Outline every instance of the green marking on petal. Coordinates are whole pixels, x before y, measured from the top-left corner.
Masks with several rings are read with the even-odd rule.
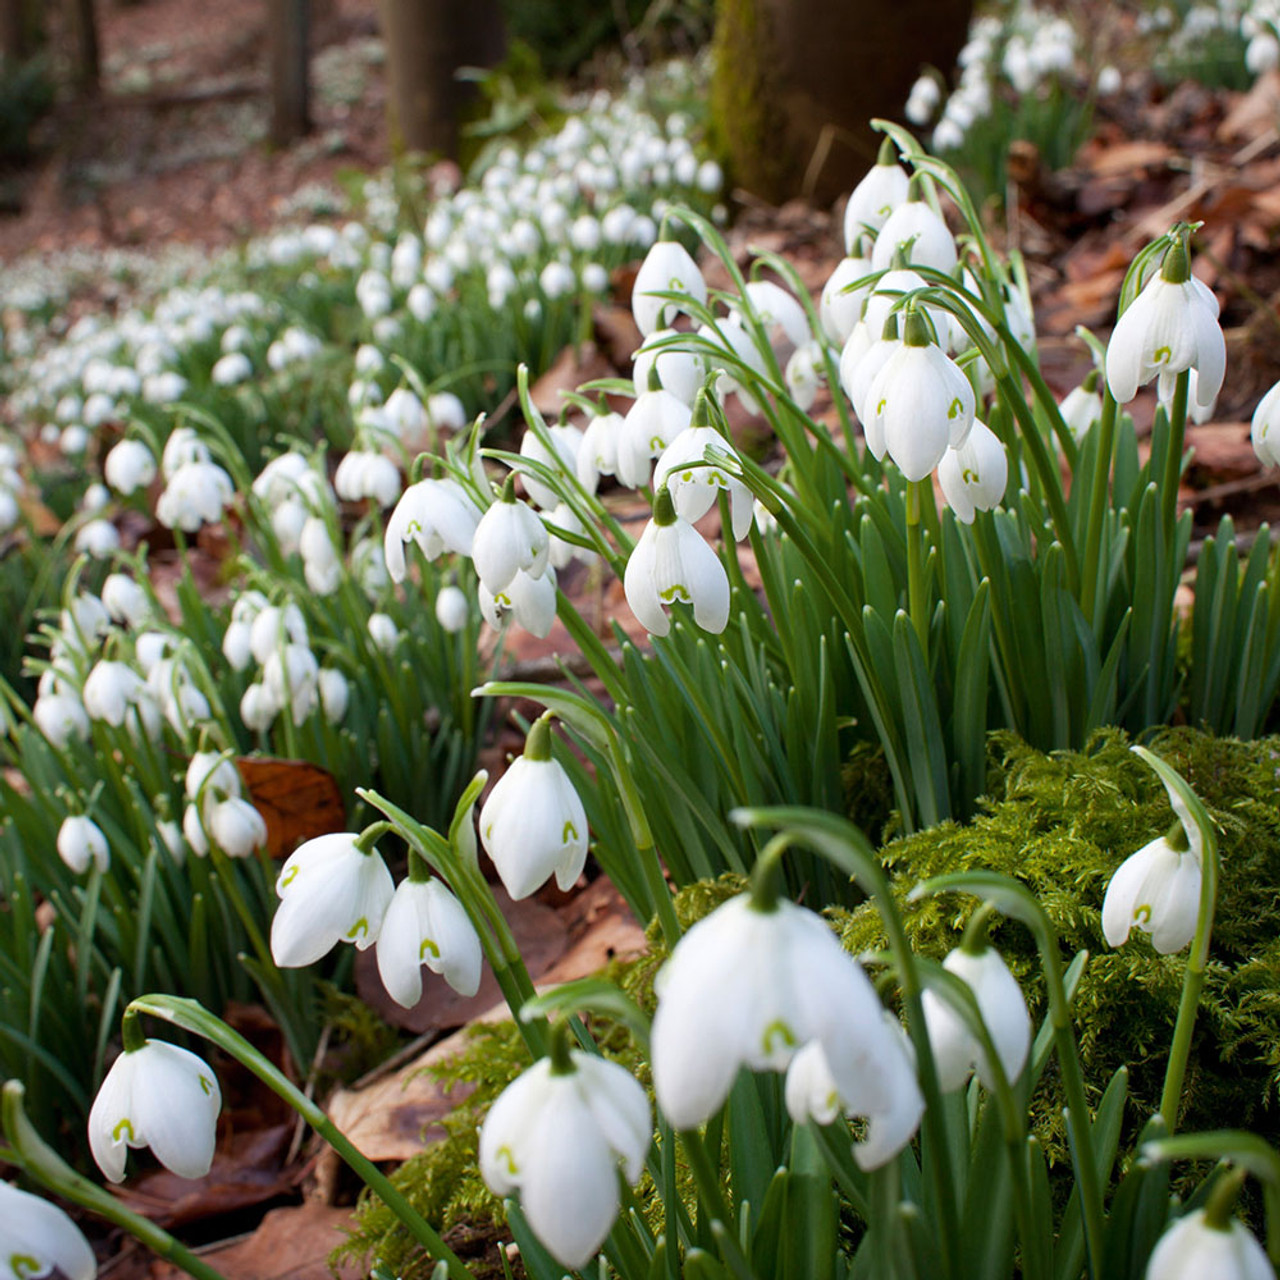
[[[111,1132],[113,1142],[117,1142],[121,1141],[122,1133],[127,1132],[129,1142],[133,1143],[136,1135],[130,1119],[124,1116],[116,1125]]]
[[[980,478],[977,472],[965,467],[962,471],[962,481],[966,484],[976,484]]]
[[[419,951],[419,958],[420,962],[424,960],[428,954],[432,957],[438,959],[440,955],[440,949],[436,942],[430,938],[424,938],[421,943]]]
[[[797,1042],[793,1032],[783,1020],[777,1019],[766,1026],[762,1036],[762,1048],[765,1054],[771,1054],[774,1049],[775,1042],[780,1040],[785,1047],[795,1048]]]
[[[367,936],[369,932],[369,925],[366,917],[361,916],[353,925],[345,936],[346,940],[354,940],[357,936],[362,934]]]
[[[963,409],[963,403],[959,397],[954,397],[948,409],[947,415],[948,419],[954,419],[962,413]]]
[[[878,403],[876,410],[876,416],[883,415],[887,404],[887,397],[882,397]]]
[[[576,841],[579,837],[575,826],[572,821],[568,820],[563,825],[561,840],[563,844],[568,844],[571,840]]]
[[[9,1256],[8,1265],[11,1271],[19,1280],[44,1274],[44,1268],[39,1260],[29,1255],[14,1253]]]
[[[682,584],[678,583],[663,591],[659,592],[659,596],[662,601],[669,604],[678,601],[692,603],[692,598],[687,588]]]
[[[1171,358],[1171,348],[1168,346],[1161,346],[1154,351],[1153,356],[1153,363],[1160,364],[1167,364]]]
[[[212,1080],[202,1073],[198,1075],[198,1080],[201,1087],[206,1096],[212,1096],[213,1086]]]
[[[650,438],[648,446],[650,452],[656,452],[666,449],[666,444],[660,435],[655,435]]]
[[[514,1177],[518,1174],[519,1170],[510,1147],[507,1145],[503,1145],[498,1150],[496,1155],[505,1161],[507,1170],[509,1176]]]
[[[506,608],[512,608],[512,603],[509,597],[504,593],[497,593],[494,598],[496,605],[500,605]]]
[[[694,479],[694,475],[691,470],[687,470],[681,473],[681,479],[686,482],[690,482]]]
[[[416,518],[410,520],[407,524],[405,532],[406,536],[404,540],[415,537],[423,531],[423,524]]]
[[[1140,904],[1134,907],[1133,916],[1134,922],[1143,927],[1150,923],[1152,915],[1152,908],[1150,904]]]
[[[299,873],[299,867],[295,865],[286,869],[283,873],[279,883],[279,888],[282,889],[289,886]]]

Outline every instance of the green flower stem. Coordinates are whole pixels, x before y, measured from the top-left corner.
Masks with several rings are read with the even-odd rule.
[[[724,1232],[715,1234],[732,1272],[739,1277],[750,1277],[754,1280],[756,1274],[743,1254],[734,1234],[735,1218],[724,1196],[722,1188],[702,1135],[698,1130],[679,1130],[678,1134],[686,1153],[686,1158],[698,1192],[699,1197],[714,1223],[719,1222]]]
[[[1190,370],[1185,370],[1177,375],[1174,395],[1169,417],[1169,437],[1161,492],[1163,524],[1167,537],[1171,534],[1177,519],[1177,497],[1182,468],[1189,389]]]
[[[1114,448],[1115,430],[1118,406],[1108,386],[1104,393],[1101,417],[1098,427],[1099,439],[1090,498],[1082,572],[1083,576],[1079,601],[1086,620],[1092,623],[1099,604],[1097,599],[1100,564],[1102,531],[1106,518],[1107,500]]]
[[[626,705],[629,700],[624,679],[617,663],[609,653],[604,644],[563,591],[557,590],[557,616],[565,626],[579,651],[589,662],[594,673],[601,681],[616,705]]]
[[[232,1056],[291,1106],[327,1141],[349,1166],[398,1218],[431,1256],[446,1263],[450,1280],[475,1280],[470,1271],[382,1172],[359,1151],[319,1107],[290,1081],[243,1037],[195,1002],[185,998],[154,994],[136,998],[128,1008],[152,1015],[208,1040]]]
[[[129,1233],[161,1257],[173,1263],[198,1280],[224,1280],[222,1273],[198,1257],[166,1231],[148,1219],[132,1211],[103,1188],[77,1173],[43,1141],[26,1115],[23,1104],[25,1087],[19,1080],[8,1080],[3,1087],[3,1129],[13,1149],[0,1148],[0,1160],[13,1164],[49,1190],[111,1222]]]
[[[906,509],[909,612],[918,636],[927,669],[929,662],[929,612],[921,522],[922,491],[923,481],[909,481],[907,486]]]

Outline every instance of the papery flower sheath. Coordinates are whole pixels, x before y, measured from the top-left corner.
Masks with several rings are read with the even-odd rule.
[[[191,1052],[164,1041],[147,1039],[141,1047],[121,1053],[109,1070],[96,1097],[88,1121],[90,1147],[96,1163],[109,1180],[118,1184],[124,1177],[127,1149],[150,1146],[157,1159],[170,1171],[187,1179],[206,1175],[212,1163],[221,1098],[216,1078],[204,1061]]]

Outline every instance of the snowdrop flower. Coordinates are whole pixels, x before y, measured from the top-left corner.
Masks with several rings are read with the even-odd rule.
[[[638,397],[624,418],[622,428],[617,438],[614,474],[620,483],[630,488],[638,488],[650,483],[651,461],[662,453],[682,431],[688,428],[692,419],[692,409],[670,392],[654,385],[656,377],[651,373],[650,388]]]
[[[230,476],[220,467],[211,462],[192,462],[179,467],[173,474],[157,502],[156,517],[167,528],[177,528],[189,533],[196,532],[202,524],[215,522],[221,519],[224,507],[231,502],[235,492]]]
[[[972,524],[976,510],[989,511],[998,506],[1003,497],[1007,480],[1008,466],[1004,446],[994,432],[979,420],[975,419],[968,437],[959,448],[948,448],[938,466],[938,478],[946,501],[961,523]]]
[[[1263,397],[1257,406],[1252,418],[1251,441],[1256,454],[1264,466],[1280,465],[1280,383],[1276,383]]]
[[[704,425],[695,425],[680,433],[661,455],[655,468],[654,483],[657,487],[667,486],[677,515],[692,524],[703,517],[715,503],[720,492],[727,491],[730,499],[733,538],[736,542],[747,536],[753,519],[753,498],[745,485],[721,466],[704,464],[706,450],[710,447],[722,451],[732,460],[737,461],[737,450],[714,428],[705,424],[705,411],[695,411],[695,420],[702,419]]]
[[[545,638],[550,632],[556,617],[556,597],[557,587],[556,572],[549,561],[542,574],[536,578],[524,570],[518,570],[510,583],[500,591],[489,593],[481,582],[479,590],[479,603],[482,617],[494,631],[501,629],[507,616],[511,615],[517,624],[539,638]]]
[[[1120,92],[1123,85],[1122,75],[1118,68],[1109,64],[1100,69],[1097,76],[1096,87],[1099,97],[1110,97]]]
[[[213,840],[230,858],[248,857],[254,850],[265,846],[267,841],[267,826],[259,811],[248,801],[238,796],[231,796],[212,805],[208,821],[209,833]]]
[[[1102,398],[1097,389],[1098,379],[1098,370],[1091,370],[1082,383],[1066,395],[1058,407],[1064,422],[1077,442],[1085,436],[1094,423],[1100,419],[1102,410]]]
[[[853,282],[871,273],[870,259],[858,256],[848,256],[840,261],[824,285],[821,296],[819,313],[823,329],[831,342],[843,346],[862,316],[864,304],[871,291],[870,285],[857,290],[845,291]]]
[[[1144,1280],[1198,1280],[1202,1277],[1211,1277],[1215,1280],[1275,1280],[1275,1272],[1263,1247],[1248,1229],[1237,1218],[1221,1224],[1209,1221],[1209,1210],[1203,1208],[1190,1211],[1175,1221],[1160,1238],[1150,1256]]]
[[[665,608],[677,602],[692,604],[695,623],[708,632],[719,635],[729,622],[730,590],[727,572],[716,553],[689,522],[677,516],[670,492],[664,487],[657,490],[652,517],[631,554],[624,574],[624,590],[629,607],[650,635],[666,636],[671,626]]]
[[[922,75],[913,84],[904,108],[904,117],[911,123],[917,126],[925,125],[932,117],[940,101],[941,93],[937,82],[932,76]]]
[[[942,460],[948,447],[957,448],[966,441],[974,419],[975,401],[972,387],[962,372],[929,338],[924,317],[914,309],[908,311],[903,322],[903,344],[888,359],[870,386],[867,406],[869,415],[864,421],[868,446],[878,459],[887,451],[909,482],[925,479]]]
[[[861,237],[865,232],[878,233],[894,210],[909,200],[909,177],[898,163],[893,143],[887,138],[881,145],[877,163],[871,167],[854,189],[847,203],[844,220],[844,235],[847,255],[857,257],[856,248]]]
[[[286,861],[277,880],[276,891],[282,902],[271,923],[271,952],[279,967],[304,967],[321,958],[340,941],[351,941],[362,951],[375,943],[394,890],[392,877],[366,834],[359,836],[348,832],[322,836],[303,843]]]
[[[124,496],[128,496],[139,489],[146,488],[155,478],[157,471],[155,459],[146,445],[139,440],[128,438],[121,441],[111,449],[104,462],[104,477],[109,485]]]
[[[231,618],[223,638],[221,650],[233,670],[242,671],[247,667],[252,655],[251,646],[252,624],[260,612],[268,606],[267,598],[259,591],[251,590],[240,593],[232,607]]]
[[[1198,396],[1199,373],[1193,366],[1188,372],[1188,419],[1199,426],[1212,422],[1217,406],[1216,396],[1206,404],[1200,403]],[[1176,383],[1167,383],[1162,379],[1157,385],[1157,393],[1158,403],[1164,408],[1167,415],[1172,418],[1173,401]]]
[[[430,562],[446,551],[468,556],[472,554],[473,541],[481,516],[480,509],[460,484],[450,479],[439,480],[425,479],[409,487],[400,499],[387,523],[384,544],[384,553],[387,570],[393,582],[402,582],[407,574],[403,544],[413,540]]]
[[[90,732],[89,718],[80,700],[68,692],[39,696],[33,708],[33,718],[38,729],[55,748],[63,751],[74,737],[83,742],[88,739]]]
[[[656,368],[658,385],[675,396],[685,404],[692,405],[703,380],[702,364],[694,353],[671,348],[668,343],[681,337],[674,329],[658,329],[648,336],[635,354],[633,376],[637,397],[651,387],[651,373]]]
[[[292,643],[303,646],[308,644],[308,634],[304,618],[299,607],[292,602],[282,607],[266,604],[264,599],[262,604],[250,614],[249,648],[255,660],[264,665],[282,644]]]
[[[578,453],[584,434],[578,427],[557,424],[546,428],[554,449],[554,455],[532,430],[526,430],[521,442],[520,455],[543,464],[554,472],[576,473]],[[545,510],[556,507],[560,500],[556,491],[532,474],[521,472],[526,493],[533,503]]]
[[[131,725],[135,723],[129,713],[135,711],[148,737],[153,737],[159,729],[159,708],[141,676],[124,662],[103,660],[96,663],[86,679],[82,693],[85,710],[91,720],[100,720],[114,727],[124,726],[128,718]]]
[[[493,1104],[480,1132],[479,1168],[491,1190],[503,1197],[519,1190],[522,1210],[535,1236],[565,1268],[582,1269],[602,1246],[618,1212],[617,1164],[633,1186],[639,1180],[653,1133],[647,1096],[637,1081],[618,1064],[568,1048],[559,1034],[548,1058],[543,1058],[514,1081]]]
[[[281,710],[262,683],[252,683],[246,689],[240,700],[239,709],[241,719],[247,729],[257,733],[266,733]]]
[[[1031,1022],[1021,990],[998,952],[987,946],[975,951],[962,946],[951,951],[942,964],[971,988],[998,1056],[1005,1079],[1012,1084],[1021,1073],[1030,1048]],[[983,1086],[992,1091],[996,1080],[986,1055],[957,1013],[930,989],[922,996],[925,1018],[940,1085],[944,1093],[960,1088],[975,1068]]]
[[[676,1129],[691,1129],[709,1119],[725,1101],[739,1069],[786,1071],[806,1044],[817,1043],[840,1099],[867,1112],[869,1149],[859,1153],[864,1167],[889,1159],[910,1140],[924,1106],[901,1036],[889,1030],[869,979],[819,916],[791,902],[753,891],[728,901],[687,931],[657,976],[658,1005],[652,1028],[653,1081],[659,1108]]]
[[[900,1150],[918,1124],[923,1105],[915,1075],[915,1057],[910,1041],[896,1017],[885,1009],[881,1017],[887,1034],[880,1047],[888,1054],[889,1070],[864,1071],[856,1077],[860,1093],[845,1097],[828,1064],[821,1042],[812,1039],[797,1052],[787,1071],[784,1093],[788,1112],[797,1125],[811,1119],[823,1125],[832,1123],[841,1112],[850,1117],[865,1116],[871,1120],[864,1140],[855,1145],[853,1153],[860,1168],[867,1171],[880,1167]],[[887,1046],[895,1045],[900,1052],[898,1071],[892,1072],[894,1049]],[[849,1085],[849,1073],[845,1073],[846,1089]]]
[[[55,1271],[71,1280],[92,1280],[98,1272],[94,1252],[79,1229],[64,1211],[44,1199],[21,1190],[7,1182],[0,1182],[0,1280],[34,1280]]]
[[[770,280],[754,280],[746,283],[746,295],[762,327],[768,332],[775,328],[780,329],[792,346],[798,348],[806,344],[811,337],[807,315],[798,300],[791,294]],[[733,314],[742,322],[743,312],[731,304]]]
[[[822,345],[816,341],[810,341],[795,350],[788,361],[784,373],[784,379],[792,398],[802,410],[808,411],[816,400],[817,392],[825,377],[825,368]]]
[[[213,384],[219,386],[233,386],[245,381],[252,376],[253,368],[249,357],[241,351],[232,350],[220,358],[212,367],[210,377]]]
[[[101,595],[102,603],[113,620],[134,628],[140,627],[151,614],[151,601],[146,591],[133,579],[122,573],[111,573],[104,582]]]
[[[501,495],[482,516],[475,530],[471,552],[477,573],[486,592],[496,596],[511,584],[517,572],[522,570],[533,578],[541,577],[547,567],[549,552],[549,536],[545,526],[531,507],[514,497],[514,476],[508,478]]]
[[[455,585],[445,585],[437,593],[435,604],[435,615],[438,623],[445,631],[453,634],[461,631],[467,624],[470,614],[470,607],[467,597],[463,591]]]
[[[632,293],[632,308],[634,317],[642,335],[646,337],[665,325],[668,310],[683,310],[680,304],[653,295],[659,292],[684,293],[701,305],[706,303],[707,291],[705,282],[694,260],[677,240],[659,240],[652,245],[635,278]]]
[[[315,708],[318,697],[319,668],[314,653],[304,644],[290,643],[282,651],[276,650],[269,655],[263,666],[263,684],[268,694],[279,707],[291,707],[294,724],[299,727],[310,715]]]
[[[194,1054],[168,1042],[148,1039],[132,1047],[130,1041],[142,1037],[126,1025],[125,1050],[113,1063],[95,1099],[88,1121],[90,1149],[102,1173],[113,1183],[123,1182],[127,1149],[150,1146],[159,1163],[182,1178],[200,1178],[209,1172],[213,1159],[221,1097],[216,1078],[205,1062]]]
[[[480,838],[512,900],[521,900],[538,890],[554,872],[559,888],[569,890],[581,875],[587,856],[589,835],[585,811],[565,768],[551,757],[551,729],[545,714],[531,727],[523,756],[512,762],[486,799],[479,817]]]
[[[880,229],[872,253],[872,267],[876,272],[891,268],[896,250],[904,248],[909,263],[930,267],[944,273],[950,273],[958,261],[954,239],[942,218],[925,201],[915,200],[898,205],[890,214]]]
[[[356,502],[372,497],[381,507],[389,507],[399,498],[401,490],[399,470],[392,461],[380,453],[356,450],[346,453],[334,474],[334,490],[343,501]]]
[[[745,410],[754,415],[762,412],[755,398],[745,390],[744,374],[739,366],[744,366],[762,377],[766,376],[765,361],[751,334],[735,315],[731,314],[716,321],[715,325],[700,325],[696,334],[714,349],[701,355],[707,367],[722,370],[721,383],[725,394],[736,393]],[[717,352],[725,352],[723,358]]]
[[[393,619],[385,613],[375,612],[370,615],[367,625],[370,638],[375,647],[385,653],[393,652],[400,638],[400,632]]]
[[[70,815],[63,820],[59,829],[56,846],[60,858],[74,873],[81,874],[88,870],[91,862],[101,871],[106,871],[110,863],[110,851],[105,835],[91,819],[84,815]]]
[[[338,551],[333,542],[328,523],[321,517],[311,516],[304,522],[298,540],[298,548],[303,560],[305,579],[309,588],[319,596],[332,595],[341,584],[343,566]]]
[[[592,417],[584,431],[577,455],[576,471],[579,481],[589,493],[596,493],[601,475],[614,476],[617,466],[618,445],[624,425],[624,418],[615,412],[605,410]]]
[[[468,998],[476,994],[480,983],[482,954],[479,938],[460,901],[436,878],[414,879],[412,861],[410,875],[397,886],[384,916],[376,947],[377,968],[388,994],[404,1008],[413,1008],[422,997],[422,965],[442,976],[455,991]]]
[[[1125,944],[1134,925],[1152,935],[1152,946],[1161,954],[1171,954],[1181,950],[1195,937],[1202,885],[1203,839],[1199,828],[1181,795],[1171,786],[1165,785],[1177,819],[1166,834],[1153,840],[1125,860],[1111,878],[1104,900],[1102,916],[1103,934],[1113,948]]]
[[[1217,319],[1218,305],[1210,289],[1190,273],[1186,233],[1180,234],[1166,252],[1161,268],[1119,318],[1107,348],[1106,375],[1111,392],[1119,405],[1132,401],[1139,387],[1159,375],[1162,393],[1170,394],[1175,375],[1194,366],[1199,373],[1196,395],[1198,404],[1210,405],[1218,395],[1225,372],[1225,341]]]
[[[121,546],[119,534],[111,520],[103,518],[89,520],[77,532],[74,541],[74,548],[77,553],[84,553],[95,559],[105,559]]]
[[[180,426],[174,429],[167,440],[162,453],[161,470],[166,481],[171,480],[181,467],[193,463],[206,463],[212,459],[208,447],[193,428]]]
[[[328,723],[335,725],[340,723],[345,717],[348,708],[350,696],[350,685],[345,675],[337,668],[322,668],[317,677],[321,709]]]
[[[149,403],[160,404],[169,404],[181,398],[188,386],[187,380],[175,371],[169,370],[149,376],[142,384],[142,398]]]

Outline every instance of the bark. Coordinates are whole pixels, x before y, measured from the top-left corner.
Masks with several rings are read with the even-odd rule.
[[[66,0],[67,36],[68,34],[72,86],[79,97],[97,96],[100,85],[99,48],[97,24],[94,0]]]
[[[465,5],[452,0],[379,0],[379,13],[386,45],[389,80],[389,125],[394,150],[432,152],[453,157],[457,156],[459,112],[475,88],[456,79],[455,72],[462,66],[494,67],[505,55],[505,34],[499,0],[471,0]]]
[[[310,127],[309,106],[309,0],[269,0],[268,33],[272,111],[271,115],[270,136],[273,144],[283,146],[305,135]]]
[[[717,0],[716,63],[712,89],[713,121],[734,182],[766,200],[779,202],[801,194],[825,203],[850,188],[875,159],[878,141],[867,123],[876,116],[899,117],[913,81],[927,64],[949,72],[964,41],[973,6],[972,0],[792,0]]]

